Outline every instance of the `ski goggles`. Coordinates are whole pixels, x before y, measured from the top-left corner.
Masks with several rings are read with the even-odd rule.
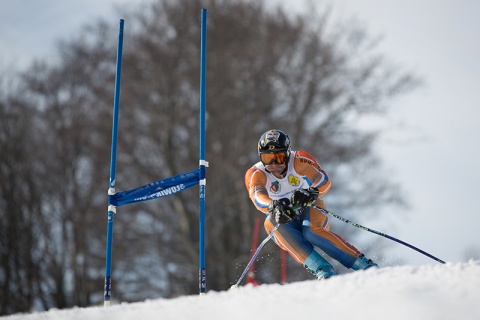
[[[263,164],[266,165],[272,164],[274,162],[277,164],[284,164],[287,160],[287,152],[283,151],[282,152],[270,153],[262,153],[260,154],[260,158]]]

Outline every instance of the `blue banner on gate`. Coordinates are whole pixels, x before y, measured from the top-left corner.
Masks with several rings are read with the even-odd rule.
[[[143,186],[126,191],[116,193],[113,195],[109,195],[109,205],[120,206],[127,204],[146,201],[170,195],[184,190],[198,184],[202,176],[204,176],[204,172],[202,173],[200,168],[192,171],[184,173],[165,179],[156,181]]]

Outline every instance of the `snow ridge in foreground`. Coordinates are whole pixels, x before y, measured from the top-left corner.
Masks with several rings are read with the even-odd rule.
[[[64,310],[55,309],[44,312],[29,314],[20,314],[2,317],[9,320],[58,320],[83,319],[104,320],[108,319],[121,320],[139,319],[144,320],[152,319],[199,320],[223,319],[227,320],[274,319],[302,320],[317,319],[373,320],[378,319],[398,320],[413,319],[426,320],[441,319],[480,320],[480,261],[470,261],[463,263],[453,263],[429,265],[417,267],[405,266],[371,269],[334,277],[325,281],[312,280],[281,285],[277,284],[262,285],[257,287],[245,286],[235,290],[217,292],[209,291],[203,296],[188,296],[171,299],[158,299],[135,303]]]

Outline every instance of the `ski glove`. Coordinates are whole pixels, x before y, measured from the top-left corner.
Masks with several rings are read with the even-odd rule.
[[[291,203],[294,208],[302,208],[310,205],[318,198],[319,194],[319,192],[317,188],[311,187],[307,189],[298,189],[292,194],[291,199]]]
[[[276,222],[280,224],[284,224],[290,222],[294,219],[295,215],[294,211],[293,210],[290,206],[290,202],[287,198],[283,198],[279,200],[274,200],[269,204],[268,209],[269,214],[273,216]]]

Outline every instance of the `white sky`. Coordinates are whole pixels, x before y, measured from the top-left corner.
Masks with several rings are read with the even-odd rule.
[[[384,119],[385,134],[381,138],[378,149],[390,174],[402,184],[405,189],[412,207],[408,212],[398,212],[395,229],[385,229],[371,221],[367,221],[355,216],[355,210],[337,213],[356,222],[394,236],[444,260],[453,262],[464,261],[467,248],[474,246],[479,250],[480,209],[476,200],[480,178],[480,150],[477,139],[480,135],[480,19],[480,1],[468,0],[408,0],[398,1],[376,0],[326,0],[334,2],[335,13],[342,17],[350,17],[354,15],[365,24],[372,36],[383,35],[384,39],[380,48],[391,60],[421,75],[427,83],[424,87],[395,102],[391,112]],[[52,59],[56,41],[80,32],[82,26],[101,16],[117,24],[120,18],[112,9],[112,4],[138,3],[142,0],[68,0],[17,0],[0,2],[0,68],[10,65],[22,68],[34,58]],[[392,254],[412,264],[437,264],[433,260],[398,244]],[[303,3],[296,0],[268,0],[283,2],[292,10],[301,10]]]
[[[438,265],[391,267],[374,270],[361,271],[331,278],[325,281],[310,280],[283,285],[275,284],[254,287],[250,285],[227,291],[209,291],[203,296],[195,295],[179,297],[174,299],[154,299],[136,303],[113,303],[108,307],[101,306],[63,310],[53,309],[46,312],[9,316],[4,320],[102,320],[106,319],[125,320],[137,319],[148,320],[158,319],[175,320],[206,320],[217,319],[240,320],[252,319],[273,320],[314,319],[343,320],[347,319],[364,320],[403,320],[407,319],[424,320],[478,320],[480,316],[480,305],[477,300],[480,295],[480,265],[478,261],[469,263]],[[115,287],[113,287],[113,298],[115,295]]]

